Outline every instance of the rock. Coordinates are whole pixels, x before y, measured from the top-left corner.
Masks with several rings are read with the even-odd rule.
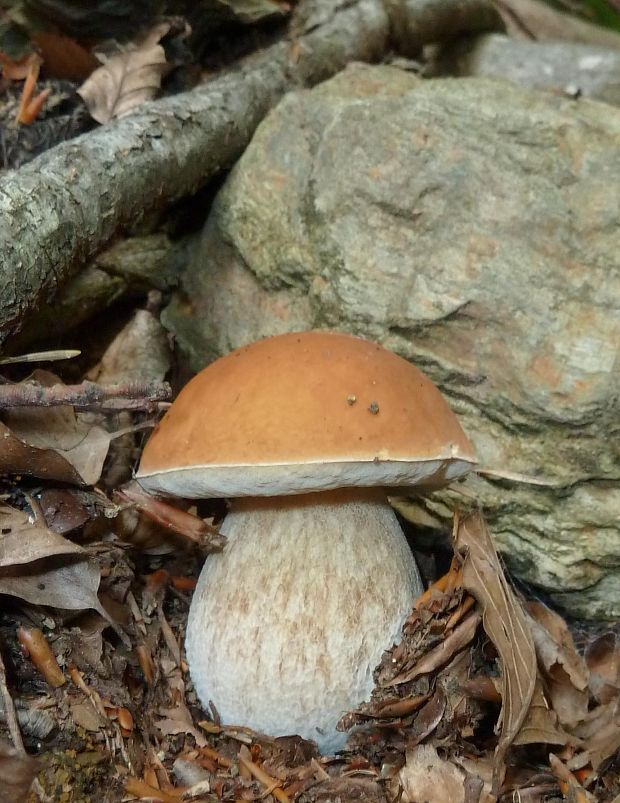
[[[446,46],[435,67],[438,73],[447,75],[501,77],[530,88],[548,89],[571,96],[580,95],[596,98],[620,106],[620,50],[575,42],[543,42],[513,39],[499,34],[490,34],[476,37],[468,37]]]
[[[620,616],[620,467],[618,346],[620,342],[620,182],[620,113],[608,105],[526,90],[507,82],[478,78],[423,81],[392,67],[355,66],[315,89],[289,94],[260,126],[253,141],[220,191],[181,288],[164,317],[196,369],[220,354],[261,336],[306,328],[336,328],[371,337],[416,363],[440,386],[475,443],[483,466],[542,479],[543,485],[480,476],[472,479],[465,501],[481,500],[506,564],[523,579],[556,594],[572,612],[597,617]],[[411,517],[445,529],[455,491],[408,505]]]

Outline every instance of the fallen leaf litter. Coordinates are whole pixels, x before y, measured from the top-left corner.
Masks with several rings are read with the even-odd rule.
[[[338,757],[320,756],[312,744],[293,736],[274,739],[242,727],[222,726],[214,709],[207,718],[197,705],[182,651],[185,619],[201,551],[221,547],[216,528],[192,513],[146,504],[132,486],[120,490],[115,504],[100,493],[69,489],[70,517],[59,520],[59,497],[38,505],[54,488],[30,488],[28,497],[9,484],[0,516],[0,591],[16,600],[4,611],[2,630],[15,669],[5,682],[28,751],[40,754],[38,764],[4,743],[0,763],[0,780],[14,777],[14,800],[22,799],[30,775],[38,771],[40,788],[54,800],[90,800],[86,788],[97,789],[100,800],[215,800],[272,798],[278,801],[393,800],[465,801],[506,799],[514,794],[528,800],[613,800],[620,792],[618,773],[620,742],[620,642],[612,630],[590,641],[581,656],[563,619],[540,602],[524,603],[507,582],[482,516],[478,512],[454,523],[455,556],[450,570],[418,599],[403,629],[402,643],[386,652],[376,672],[372,698],[344,716],[340,726],[352,729],[347,751]],[[173,531],[187,536],[167,551],[142,554],[114,524],[123,505],[146,509],[165,541]],[[103,539],[75,543],[98,518],[104,521]],[[49,458],[54,466],[62,449]],[[29,657],[20,656],[18,641]]]

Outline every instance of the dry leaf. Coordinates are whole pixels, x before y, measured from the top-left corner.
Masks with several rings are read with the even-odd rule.
[[[102,607],[97,595],[100,579],[99,567],[90,561],[85,550],[38,523],[32,523],[26,513],[5,507],[0,509],[0,592],[23,599],[29,603],[73,610],[94,609],[109,621],[109,617]]]
[[[162,23],[153,29],[141,43],[109,57],[103,54],[96,54],[103,65],[95,70],[77,91],[84,101],[91,115],[98,123],[105,124],[114,119],[119,119],[133,112],[145,102],[154,98],[160,88],[162,75],[169,69],[164,49],[158,42],[170,31],[170,23]]]
[[[432,745],[419,745],[407,751],[405,765],[391,784],[392,799],[397,799],[402,788],[401,803],[418,803],[422,800],[426,803],[465,803],[464,775],[463,771],[452,763],[442,759]]]
[[[604,761],[615,754],[620,748],[620,708],[618,700],[595,708],[589,712],[584,721],[575,730],[576,735],[583,740],[586,745],[586,755],[596,772]]]
[[[423,706],[415,718],[409,730],[407,743],[412,747],[417,745],[429,736],[437,727],[443,718],[446,708],[447,702],[446,697],[441,687],[437,687],[434,696]]]
[[[541,602],[533,601],[527,603],[527,609],[538,628],[532,631],[537,653],[547,671],[556,663],[561,665],[576,688],[582,690],[588,687],[588,670],[583,659],[577,652],[572,636],[564,619]],[[541,638],[540,627],[546,631],[548,638]]]
[[[76,413],[71,406],[58,406],[51,408],[21,407],[2,411],[4,423],[0,423],[0,435],[3,447],[0,451],[0,472],[7,474],[21,474],[75,484],[93,485],[99,480],[111,438],[110,434],[100,427],[92,424],[84,413]],[[32,375],[31,379],[47,387],[62,383],[50,372],[37,370]]]
[[[585,659],[590,672],[590,689],[594,697],[602,704],[620,698],[620,640],[615,633],[611,632],[599,637],[589,644],[586,650]]]
[[[42,491],[39,501],[47,526],[56,533],[63,535],[77,529],[87,523],[95,515],[92,511],[93,505],[88,505],[89,498],[96,498],[94,494],[73,489],[63,488],[53,488]]]
[[[129,321],[108,346],[99,363],[89,370],[86,378],[100,384],[119,384],[139,380],[146,382],[162,382],[170,369],[171,363],[171,352],[168,334],[160,322],[158,317],[146,310],[137,310]]]
[[[407,671],[399,674],[386,685],[394,686],[406,683],[424,674],[429,674],[446,665],[462,650],[472,641],[481,620],[480,614],[474,611],[435,648],[427,653],[416,665]]]
[[[569,743],[574,744],[577,740],[566,733],[558,723],[558,717],[554,710],[549,707],[542,686],[542,681],[538,677],[531,704],[525,719],[513,742],[514,745],[521,745],[541,743],[565,746]]]
[[[31,32],[31,38],[37,46],[43,59],[46,76],[74,81],[83,81],[97,66],[97,61],[93,54],[73,39],[56,31],[35,30]]]
[[[178,701],[173,708],[159,710],[159,714],[164,718],[155,723],[157,728],[165,735],[173,735],[182,733],[192,735],[199,747],[205,746],[207,743],[206,739],[195,727],[189,710],[183,701]]]
[[[458,524],[455,533],[455,547],[463,557],[463,587],[475,597],[483,611],[483,627],[497,650],[501,662],[502,676],[502,709],[497,727],[502,729],[495,753],[495,766],[492,792],[497,795],[503,778],[505,756],[526,717],[534,692],[537,675],[536,653],[525,613],[506,580],[485,521],[480,513],[474,513]]]
[[[94,707],[91,702],[79,702],[70,705],[71,716],[75,725],[80,727],[87,731],[93,732],[97,732],[104,728],[107,724],[107,719],[100,714]]]
[[[589,701],[588,682],[588,671],[583,659],[577,652],[571,635],[563,618],[540,602],[531,602],[526,605],[530,615],[530,628],[535,645],[538,659],[552,707],[564,727],[573,728],[586,716]]]

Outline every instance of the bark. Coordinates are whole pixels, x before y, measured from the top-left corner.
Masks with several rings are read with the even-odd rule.
[[[283,41],[263,51],[236,69],[195,90],[145,105],[140,112],[52,149],[0,181],[0,249],[4,261],[0,282],[0,343],[19,331],[40,304],[47,300],[113,237],[157,208],[193,192],[221,170],[230,167],[244,149],[259,122],[287,89],[297,85],[311,85],[328,77],[352,60],[378,60],[386,50],[388,19],[379,0],[338,1],[330,3],[324,19],[295,42]]]
[[[46,386],[35,383],[24,383],[0,386],[0,409],[23,407],[45,407],[70,405],[77,409],[149,410],[156,409],[160,403],[171,401],[171,388],[166,382],[143,382],[137,381],[114,385],[102,386],[87,380],[79,385],[61,385]]]
[[[165,234],[152,234],[119,240],[86,265],[62,287],[56,296],[41,304],[25,329],[11,339],[11,352],[22,353],[31,343],[61,336],[76,328],[121,299],[142,298],[152,289],[166,291],[178,283],[178,276],[185,253],[185,241],[171,241]]]
[[[301,4],[291,26],[291,37],[242,62],[241,66],[190,92],[146,104],[138,113],[53,148],[0,180],[0,250],[4,261],[0,284],[0,344],[23,329],[40,306],[50,303],[59,289],[118,234],[136,224],[149,213],[195,191],[217,173],[231,166],[247,145],[257,125],[287,90],[323,81],[354,60],[377,62],[385,53],[389,43],[390,20],[381,0],[309,0]],[[419,3],[391,0],[389,7],[394,31],[401,31],[397,41],[407,49],[418,50],[422,44],[444,35],[502,26],[488,3],[481,0],[426,1]]]

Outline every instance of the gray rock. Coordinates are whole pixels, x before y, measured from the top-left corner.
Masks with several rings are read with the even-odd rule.
[[[498,34],[491,34],[475,37],[468,37],[445,47],[435,66],[436,72],[446,75],[496,77],[504,78],[527,87],[552,90],[572,96],[579,95],[596,98],[615,105],[620,105],[620,50],[575,42],[543,42],[518,40]]]
[[[476,476],[464,493],[481,501],[508,566],[526,580],[558,594],[571,611],[592,616],[620,616],[620,389],[618,349],[620,337],[620,112],[603,104],[524,90],[510,83],[478,78],[423,81],[395,68],[355,66],[317,88],[288,95],[259,128],[252,143],[220,191],[180,292],[165,315],[196,370],[217,355],[261,336],[304,328],[337,328],[370,337],[417,363],[441,387],[475,443],[484,466],[544,479],[546,486]],[[444,528],[454,491],[410,506],[410,517]]]

